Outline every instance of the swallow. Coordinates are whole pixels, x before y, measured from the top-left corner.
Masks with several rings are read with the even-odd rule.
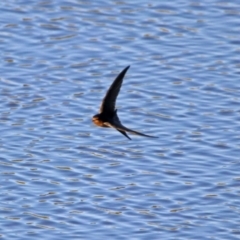
[[[156,138],[158,137],[156,137],[144,134],[130,129],[122,125],[122,124],[117,114],[117,109],[115,109],[116,100],[118,95],[125,75],[130,66],[127,66],[126,68],[122,70],[113,82],[102,101],[102,103],[100,107],[99,113],[93,116],[92,119],[93,123],[98,126],[103,127],[109,127],[114,128],[130,140],[132,139],[127,135],[126,131],[127,132],[132,133],[138,135],[147,137]]]

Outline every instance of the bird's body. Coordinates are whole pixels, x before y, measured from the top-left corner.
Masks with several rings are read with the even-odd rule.
[[[115,107],[116,99],[118,95],[125,75],[130,66],[128,66],[119,74],[110,87],[107,92],[102,102],[100,109],[99,114],[94,115],[92,119],[95,125],[102,127],[111,127],[116,129],[117,130],[126,137],[131,140],[131,139],[127,134],[126,132],[128,132],[139,135],[149,137],[156,138],[153,136],[147,135],[127,128],[121,124],[117,114],[117,109],[115,109]]]

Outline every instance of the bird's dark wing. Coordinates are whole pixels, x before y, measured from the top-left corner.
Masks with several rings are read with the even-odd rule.
[[[106,126],[114,128],[130,139],[129,137],[125,135],[127,133],[125,132],[129,132],[137,135],[148,137],[154,138],[158,138],[158,137],[147,135],[130,129],[125,127],[125,126],[122,125],[117,115],[114,118],[113,122],[109,123],[109,122],[104,123]]]
[[[131,140],[131,139],[124,130],[118,129],[118,127],[117,129],[115,125],[108,122],[104,122],[104,124],[105,126],[113,128],[117,130],[126,137],[130,140]]]
[[[115,108],[116,99],[119,93],[122,83],[124,77],[126,73],[130,66],[127,66],[116,78],[108,90],[102,102],[100,109],[100,113],[110,113],[114,112]]]
[[[159,137],[152,136],[145,134],[132,130],[128,128],[127,128],[121,124],[120,125],[118,124],[113,124],[112,126],[118,130],[119,131],[126,131],[137,135],[153,138],[157,138]]]
[[[126,132],[118,129],[115,130],[117,130],[126,137],[130,140],[132,139],[127,135],[127,133]]]

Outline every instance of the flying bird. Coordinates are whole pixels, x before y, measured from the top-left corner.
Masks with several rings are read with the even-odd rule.
[[[92,119],[95,125],[102,127],[109,127],[114,128],[117,130],[126,137],[131,140],[131,139],[127,134],[126,132],[132,133],[137,135],[146,136],[144,137],[158,138],[153,136],[152,136],[141,133],[130,129],[122,125],[122,124],[117,114],[117,109],[115,109],[115,107],[116,99],[118,95],[125,75],[130,66],[127,66],[116,78],[108,90],[103,100],[98,114],[94,115]]]

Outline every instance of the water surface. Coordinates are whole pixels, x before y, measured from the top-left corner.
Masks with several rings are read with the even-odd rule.
[[[4,239],[99,239],[103,238],[114,239],[239,239],[239,183],[240,179],[239,138],[239,88],[239,50],[240,3],[236,1],[226,2],[214,0],[197,2],[181,1],[158,3],[154,1],[102,1],[93,2],[76,0],[68,1],[11,1],[1,2],[1,29],[0,34],[1,60],[1,105],[1,135],[0,140],[1,154],[0,237]],[[98,128],[92,124],[91,117],[97,113],[102,98],[117,74],[128,65],[132,65],[125,78],[117,103],[121,120],[128,127],[160,138],[152,139],[131,135],[132,142],[113,129]]]

